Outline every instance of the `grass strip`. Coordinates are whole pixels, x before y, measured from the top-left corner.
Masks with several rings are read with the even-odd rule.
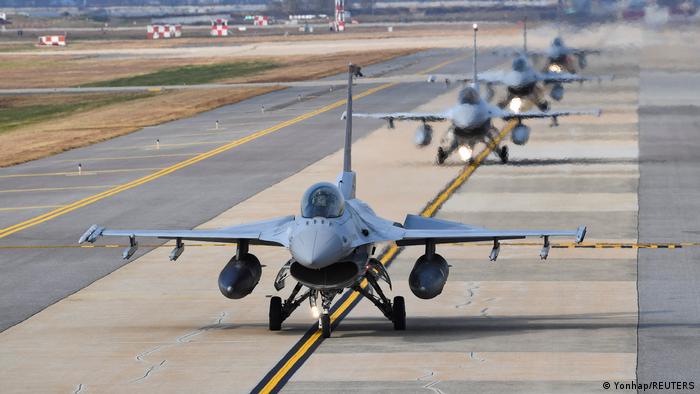
[[[278,64],[270,61],[247,61],[243,62],[235,62],[200,65],[189,65],[178,67],[167,68],[150,73],[98,82],[88,84],[82,86],[95,87],[151,86],[172,85],[201,84],[219,80],[252,75],[278,67]]]

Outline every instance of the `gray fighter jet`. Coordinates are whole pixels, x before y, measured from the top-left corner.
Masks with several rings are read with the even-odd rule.
[[[582,82],[599,79],[600,78],[575,75],[561,70],[554,72],[546,70],[542,72],[537,72],[528,59],[527,36],[527,25],[525,20],[523,26],[523,50],[515,53],[515,57],[512,63],[511,70],[507,71],[496,70],[479,73],[474,77],[452,76],[444,75],[439,77],[435,76],[429,77],[429,81],[434,82],[441,78],[448,82],[452,81],[463,82],[474,82],[475,78],[479,82],[485,84],[486,92],[486,100],[490,101],[494,94],[493,86],[500,85],[505,86],[507,90],[507,96],[498,103],[501,108],[508,106],[511,110],[516,112],[521,110],[525,100],[532,102],[542,111],[548,111],[551,105],[545,98],[545,89],[543,85],[551,86],[550,97],[559,102],[563,97],[564,93],[563,84],[577,82]]]
[[[544,72],[559,73],[564,72],[574,74],[577,72],[577,68],[584,69],[587,65],[587,55],[600,54],[600,50],[581,49],[573,48],[566,46],[561,36],[556,36],[545,54],[546,58],[546,62],[544,68]]]
[[[514,128],[511,134],[512,141],[517,145],[525,145],[529,138],[530,128],[522,123],[524,119],[535,118],[552,118],[553,126],[557,124],[558,117],[572,115],[600,115],[600,110],[574,111],[570,110],[546,112],[532,111],[519,112],[506,110],[491,104],[480,96],[478,83],[482,78],[477,76],[477,62],[476,35],[478,27],[475,23],[474,27],[474,59],[473,70],[474,74],[472,80],[477,82],[464,88],[459,92],[458,103],[447,111],[435,113],[410,113],[406,112],[388,113],[353,113],[354,117],[382,119],[388,121],[389,128],[393,128],[395,120],[404,121],[419,121],[423,123],[416,132],[415,143],[419,146],[429,145],[432,139],[432,128],[429,123],[433,122],[448,121],[451,125],[441,142],[437,152],[436,162],[440,166],[452,152],[457,150],[463,161],[472,160],[476,143],[482,142],[487,144],[495,142],[495,138],[500,132],[492,125],[492,119],[499,118],[506,120],[517,120],[518,124]],[[508,147],[504,145],[496,147],[494,151],[505,164],[508,160]]]
[[[351,167],[352,116],[346,116],[344,166],[335,183],[322,182],[312,185],[303,195],[299,214],[215,230],[143,230],[133,229],[119,230],[93,225],[79,238],[79,243],[94,242],[101,236],[128,236],[130,246],[122,253],[125,259],[132,257],[138,248],[137,237],[152,237],[176,241],[170,257],[174,261],[184,252],[184,241],[204,241],[237,244],[237,251],[220,273],[218,281],[220,292],[228,298],[239,299],[251,293],[260,280],[262,268],[258,258],[250,252],[250,245],[272,245],[284,247],[290,251],[291,259],[283,265],[276,278],[274,285],[278,291],[284,287],[285,279],[290,276],[297,282],[286,301],[276,296],[271,298],[269,314],[269,330],[280,330],[282,322],[308,298],[314,314],[318,316],[320,328],[324,337],[329,337],[331,333],[330,311],[332,300],[346,288],[360,292],[377,306],[399,331],[405,329],[405,300],[398,295],[391,301],[384,293],[379,285],[380,279],[391,285],[389,275],[380,261],[373,257],[376,243],[395,242],[399,245],[424,245],[425,253],[416,262],[408,280],[411,290],[419,298],[430,299],[440,294],[448,277],[449,269],[447,261],[436,252],[436,244],[466,242],[493,241],[490,260],[496,260],[500,249],[500,241],[538,236],[544,240],[540,258],[546,258],[550,249],[549,238],[555,236],[575,237],[576,242],[581,242],[585,236],[586,228],[582,226],[574,231],[505,231],[485,229],[458,223],[408,214],[403,224],[383,219],[376,215],[369,206],[355,197],[355,174]],[[350,65],[346,114],[352,114],[352,76],[359,74],[359,67]],[[316,305],[320,297],[320,308]]]

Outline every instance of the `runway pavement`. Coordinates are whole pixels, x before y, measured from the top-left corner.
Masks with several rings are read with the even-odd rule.
[[[646,55],[641,65],[640,107],[640,175],[639,196],[640,208],[639,235],[640,241],[656,240],[697,241],[700,236],[700,177],[697,172],[700,161],[700,108],[697,101],[700,87],[700,64],[696,59],[684,58],[683,53],[697,53],[700,47],[696,40],[680,40],[677,33],[664,36],[653,34],[646,34]],[[639,324],[638,381],[643,382],[665,381],[678,382],[694,382],[696,390],[700,384],[700,333],[700,250],[692,247],[670,255],[657,250],[639,250]],[[670,64],[662,58],[662,53],[678,60]]]
[[[498,263],[488,262],[489,246],[457,245],[437,248],[451,262],[450,278],[443,294],[432,300],[419,300],[410,293],[406,279],[421,247],[404,248],[390,266],[394,294],[407,296],[407,332],[397,332],[368,301],[362,299],[334,331],[332,338],[305,352],[279,388],[285,392],[592,392],[605,392],[603,383],[670,377],[692,381],[694,330],[697,318],[692,249],[639,251],[635,249],[553,249],[547,262],[539,260],[539,246],[503,244]],[[116,249],[0,249],[2,269],[0,310],[5,331],[0,334],[0,380],[10,392],[154,392],[246,392],[269,381],[266,376],[313,325],[309,312],[301,307],[276,334],[267,331],[267,296],[273,296],[272,279],[289,255],[281,248],[255,247],[254,251],[266,267],[260,284],[249,297],[235,302],[222,297],[215,286],[217,274],[234,249],[225,247],[190,247],[176,264],[167,261],[168,247],[142,252],[123,267]],[[57,156],[0,171],[0,207],[27,208],[1,211],[1,245],[71,244],[93,221],[116,227],[218,227],[297,212],[300,195],[313,181],[334,179],[340,167],[342,137],[341,106],[304,119],[304,115],[343,98],[339,90],[297,102],[294,88]],[[562,118],[557,129],[535,120],[530,142],[522,147],[511,146],[511,164],[502,166],[492,155],[445,202],[436,217],[496,228],[567,228],[588,224],[590,241],[629,242],[677,241],[676,234],[658,240],[672,222],[682,223],[683,240],[693,240],[693,216],[679,219],[692,205],[696,188],[682,177],[663,178],[665,168],[692,170],[694,141],[673,162],[673,143],[645,161],[647,151],[661,143],[662,123],[657,104],[644,104],[646,74],[638,72],[644,53],[631,48],[614,57],[590,59],[589,73],[615,73],[614,82],[570,87],[560,108],[601,106],[605,111],[601,118]],[[444,167],[433,166],[435,146],[416,150],[411,143],[414,124],[387,131],[379,122],[355,121],[354,164],[358,173],[358,196],[386,218],[402,222],[404,214],[418,212],[465,168],[453,159]],[[408,85],[385,87],[355,102],[355,110],[441,110],[454,101],[456,91],[440,85]],[[32,206],[71,204],[115,185],[136,185],[75,209],[12,234],[10,226],[51,210]],[[183,167],[181,161],[291,119],[297,122]],[[414,72],[441,64],[455,52],[441,51],[395,60]],[[441,72],[469,72],[468,58],[445,66]],[[176,170],[140,184],[138,178],[173,165]],[[658,189],[662,180],[677,191],[672,199]],[[693,128],[692,111],[676,119]],[[648,86],[655,92],[670,85],[664,80]],[[660,204],[674,219],[659,219]],[[75,175],[76,162],[84,163],[83,176]],[[662,263],[678,260],[672,272]],[[212,130],[215,119],[221,120],[222,129]],[[677,137],[695,141],[688,132]],[[378,87],[359,87],[359,94]],[[436,140],[445,127],[436,127]],[[493,65],[497,59],[480,57]],[[674,114],[684,111],[674,103]]]

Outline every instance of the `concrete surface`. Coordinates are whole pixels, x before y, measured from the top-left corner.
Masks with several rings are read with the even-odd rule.
[[[659,55],[663,53],[698,53],[700,45],[696,40],[678,40],[680,33],[665,33],[671,36],[664,40],[651,33],[645,41],[647,55],[641,65],[640,107],[640,180],[639,195],[640,209],[639,232],[640,241],[697,242],[700,237],[700,177],[697,170],[700,159],[700,108],[698,104],[698,90],[700,86],[700,63],[677,62],[679,70],[668,69],[670,64]],[[689,248],[670,255],[659,250],[640,250],[638,259],[639,291],[639,325],[638,378],[640,382],[666,381],[695,382],[696,391],[700,383],[700,266],[700,249]]]
[[[406,279],[421,247],[406,248],[390,268],[395,294],[407,296],[407,332],[398,332],[364,299],[285,385],[283,392],[604,392],[603,381],[693,380],[697,362],[697,250],[640,250],[628,249],[553,249],[547,262],[540,261],[537,246],[503,246],[498,262],[488,262],[489,246],[445,245],[437,249],[452,265],[446,291],[435,300],[420,300],[411,295]],[[217,274],[234,249],[225,247],[190,247],[176,264],[167,261],[168,248],[155,248],[122,267],[118,250],[1,250],[3,321],[7,327],[41,309],[36,315],[0,333],[0,381],[7,392],[248,392],[313,324],[309,312],[301,307],[277,334],[267,331],[267,297],[274,293],[270,282],[288,256],[285,250],[257,246],[253,251],[266,266],[261,283],[250,297],[235,302],[222,297],[215,286]],[[620,76],[610,83],[569,88],[560,107],[588,107],[600,103],[605,111],[601,118],[562,118],[557,129],[535,121],[529,144],[511,148],[511,164],[504,166],[491,157],[445,205],[437,217],[497,228],[568,228],[587,223],[591,242],[680,241],[697,239],[695,156],[697,120],[693,111],[672,100],[673,90],[637,110],[641,97],[679,84],[678,75],[662,76],[645,87],[647,51],[628,49],[611,57],[591,58],[589,73],[613,73]],[[342,125],[337,121],[341,109],[314,117],[177,172],[0,240],[0,245],[72,242],[92,221],[119,226],[214,228],[298,211],[298,198],[311,182],[334,179],[341,164]],[[224,109],[0,172],[4,190],[37,189],[44,190],[0,193],[1,206],[61,205],[95,193],[89,186],[120,184],[214,147],[342,98],[339,91],[296,104],[296,90],[259,97]],[[418,150],[411,145],[413,125],[397,125],[397,130],[375,129],[381,123],[357,121],[353,161],[359,174],[358,195],[383,216],[400,222],[406,213],[419,211],[462,167],[454,160],[437,169],[433,164],[435,146]],[[442,109],[454,100],[455,92],[438,86],[408,85],[387,89],[356,102],[356,109]],[[0,211],[3,227],[46,211],[45,207]],[[450,53],[422,54],[407,67],[419,68],[440,63]],[[664,32],[650,32],[645,41],[661,47],[669,37]],[[75,161],[89,162],[88,176],[75,177]],[[259,104],[275,99],[279,109],[260,115]],[[444,72],[468,71],[468,60],[445,67]],[[167,139],[156,152],[152,141],[165,134]],[[640,38],[614,36],[610,45]],[[211,130],[214,119],[222,119],[223,130]],[[686,72],[693,61],[683,61]]]

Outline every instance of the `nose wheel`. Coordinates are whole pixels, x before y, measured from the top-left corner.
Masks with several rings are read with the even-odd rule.
[[[330,314],[328,313],[323,313],[320,318],[319,321],[319,327],[321,330],[323,339],[324,338],[330,338],[331,336],[331,323]]]

